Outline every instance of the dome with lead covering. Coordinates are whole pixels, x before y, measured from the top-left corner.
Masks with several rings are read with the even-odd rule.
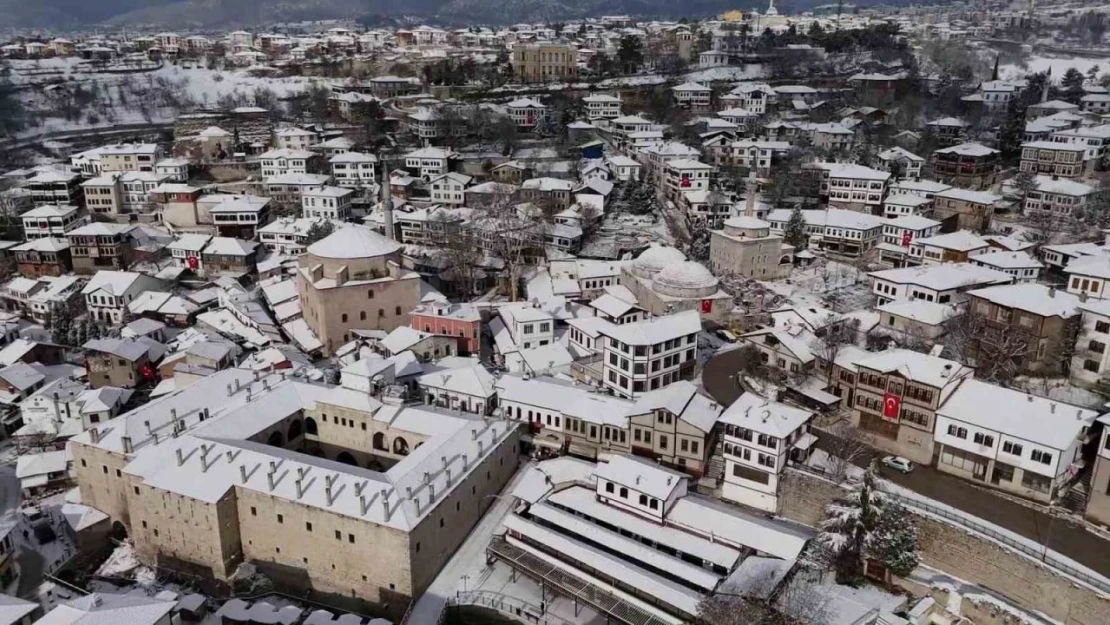
[[[686,261],[681,263],[673,264],[660,271],[655,277],[653,283],[655,291],[665,295],[681,298],[696,298],[712,296],[717,292],[719,280],[703,265],[693,261]]]
[[[687,257],[677,248],[661,245],[653,245],[641,253],[633,262],[633,272],[641,277],[650,279],[667,267],[685,262]]]

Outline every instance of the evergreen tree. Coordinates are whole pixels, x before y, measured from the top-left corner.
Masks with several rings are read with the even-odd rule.
[[[876,477],[873,470],[869,469],[860,483],[847,496],[828,505],[826,509],[827,517],[821,524],[822,531],[817,538],[836,574],[837,582],[843,584],[857,584],[862,576],[862,562],[873,546],[875,532],[886,496],[876,489]]]
[[[1082,96],[1085,77],[1080,71],[1071,66],[1065,73],[1061,80],[1061,84],[1066,94],[1067,99],[1075,104]]]
[[[330,221],[326,220],[318,220],[312,224],[306,234],[304,246],[308,246],[325,238],[334,232],[335,228],[334,224]]]
[[[788,244],[800,248],[806,245],[808,238],[806,234],[806,224],[804,216],[799,208],[795,208],[792,212],[790,217],[784,228],[784,241]]]
[[[687,218],[686,223],[690,237],[685,243],[682,250],[688,259],[704,263],[709,260],[710,250],[710,230],[707,224],[703,220],[695,218],[693,219]]]
[[[834,570],[839,583],[852,584],[859,582],[862,576],[864,558],[880,561],[890,573],[899,576],[908,575],[919,563],[916,525],[911,515],[896,501],[877,488],[877,478],[873,465],[866,471],[861,481],[846,497],[830,504],[817,541]]]
[[[630,35],[626,35],[620,39],[617,55],[617,59],[620,65],[622,72],[628,74],[634,73],[642,66],[644,58],[642,40],[638,37]]]
[[[873,551],[874,557],[880,560],[893,575],[904,577],[914,570],[920,562],[918,550],[917,529],[913,519],[902,504],[895,501],[888,501],[884,506],[876,528]]]
[[[51,339],[55,344],[68,345],[70,340],[70,335],[72,328],[72,321],[70,316],[66,311],[56,310],[51,313]]]

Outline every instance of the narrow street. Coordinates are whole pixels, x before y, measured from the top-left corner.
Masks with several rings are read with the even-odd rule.
[[[930,466],[918,466],[908,475],[880,467],[880,472],[885,479],[929,498],[958,509],[1032,540],[1101,574],[1110,577],[1110,542],[1068,518],[1054,516],[1032,504],[1026,505],[995,493],[987,488],[957,477],[943,473]],[[739,361],[739,349],[719,354],[708,362],[703,371],[703,384],[707,392],[722,405],[729,405],[737,399],[742,392],[734,377]],[[865,467],[873,458],[884,456],[885,452],[876,449],[855,461],[858,466]],[[820,432],[817,447],[828,446],[828,434]]]

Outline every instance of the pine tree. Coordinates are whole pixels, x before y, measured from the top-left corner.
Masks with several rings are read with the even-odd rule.
[[[875,533],[873,556],[882,562],[893,575],[904,577],[914,570],[920,562],[917,538],[917,529],[913,519],[903,506],[896,501],[889,501],[883,508]]]
[[[822,524],[817,540],[835,571],[838,583],[854,584],[861,580],[863,559],[879,560],[892,575],[907,576],[919,563],[916,525],[912,517],[902,505],[877,488],[877,478],[873,465],[865,473],[861,482],[846,497],[831,504],[826,508],[827,518]]]
[[[70,344],[69,343],[72,326],[70,315],[61,310],[56,310],[51,315],[51,339],[54,343],[64,345]]]
[[[334,224],[330,221],[324,220],[313,222],[306,234],[304,246],[307,246],[325,238],[334,232],[335,228]]]
[[[805,246],[807,241],[806,228],[806,224],[804,216],[799,208],[795,208],[792,212],[790,217],[784,228],[784,241],[788,244],[799,248]]]
[[[690,237],[684,246],[683,251],[688,259],[704,263],[709,260],[710,250],[710,230],[705,222],[700,219],[691,219],[687,218],[686,223]]]
[[[859,582],[862,576],[862,561],[873,546],[875,529],[878,523],[886,496],[876,488],[876,478],[873,470],[869,468],[861,482],[845,497],[828,505],[826,509],[827,517],[821,526],[822,531],[817,538],[835,572],[839,584],[854,584]]]

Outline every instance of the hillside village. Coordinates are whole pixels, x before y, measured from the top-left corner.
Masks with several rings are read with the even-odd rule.
[[[282,623],[287,625],[488,622],[745,625],[1110,624],[1110,82],[1105,5],[984,3],[782,13],[774,4],[702,20],[654,21],[626,16],[504,27],[372,29],[348,22],[229,32],[22,33],[0,40],[0,465],[0,623]]]

